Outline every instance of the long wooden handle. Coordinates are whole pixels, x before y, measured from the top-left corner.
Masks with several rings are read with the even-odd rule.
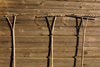
[[[54,29],[56,18],[55,16],[54,16],[51,28],[51,67],[53,67],[53,35]]]
[[[15,63],[15,28],[16,16],[13,16],[13,21],[12,25],[10,20],[6,15],[6,18],[10,27],[12,35],[12,46],[13,46],[12,50],[13,54],[12,58],[13,58],[12,66],[15,67],[16,66]]]
[[[12,38],[13,42],[12,40],[13,44],[13,67],[16,67],[15,62],[16,64],[15,60],[16,62],[15,57],[15,28],[16,16],[14,16],[13,20],[14,18],[12,29],[12,36],[13,40]]]
[[[82,46],[82,52],[81,63],[81,67],[83,67],[84,57],[84,51],[85,39],[86,29],[88,21],[88,17],[87,20],[87,22],[86,22],[84,27],[84,20],[82,16],[82,19],[83,29],[83,33]]]

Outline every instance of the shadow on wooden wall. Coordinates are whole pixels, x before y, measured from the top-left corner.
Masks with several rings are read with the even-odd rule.
[[[82,23],[82,19],[81,19],[80,23],[78,23],[78,20],[79,18],[76,18],[76,33],[78,34],[76,36],[77,37],[77,40],[76,40],[76,50],[75,50],[75,56],[73,57],[74,58],[74,64],[73,67],[75,67],[76,66],[76,61],[77,59],[76,59],[77,53],[78,53],[78,46],[79,46],[79,31],[80,31],[80,27]],[[79,24],[79,25],[78,25]]]
[[[49,31],[49,47],[47,48],[49,48],[48,52],[47,61],[47,67],[51,66],[50,65],[50,59],[51,47],[51,35],[50,37],[51,33],[50,26],[47,18],[44,19],[46,19],[46,23]]]

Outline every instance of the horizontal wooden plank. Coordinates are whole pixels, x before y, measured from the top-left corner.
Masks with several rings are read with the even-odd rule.
[[[27,43],[30,42],[34,43],[35,42],[41,42],[39,43],[44,42],[49,42],[49,36],[25,36],[27,37],[23,36],[17,36],[16,38],[16,42],[22,43],[23,42]],[[72,42],[73,43],[77,42],[77,37],[75,36],[54,36],[54,42],[67,42],[71,43]],[[95,41],[95,43],[100,42],[100,36],[86,36],[86,42],[90,43],[94,43]],[[5,36],[1,36],[0,38],[0,42],[10,42],[11,38],[10,36],[5,37],[7,36],[3,37]],[[82,36],[79,37],[79,42],[82,42]]]
[[[6,3],[6,5],[1,5],[0,9],[1,8],[7,8],[20,9],[32,9],[43,8],[41,9],[47,8],[45,9],[51,8],[55,9],[56,8],[62,9],[62,8],[66,9],[64,8],[69,9],[100,9],[98,7],[100,6],[99,3],[95,3],[97,4],[93,3],[87,2],[89,3],[85,2],[80,3],[82,2],[70,2],[66,1],[68,2],[64,1],[45,1],[41,2],[35,1],[36,2],[32,1],[29,1],[29,4],[27,1],[25,4],[25,1],[19,4],[18,2],[18,4],[16,3],[17,4],[13,3],[12,4],[10,3]],[[56,3],[55,4],[55,2],[56,2]],[[12,7],[12,5],[13,5],[13,6]],[[16,6],[17,6],[17,7],[16,8]]]
[[[48,48],[49,47],[49,43],[45,43],[33,42],[35,43],[31,42],[27,42],[29,43],[24,42],[20,43],[16,42],[16,48],[44,48],[42,47]],[[82,43],[79,42],[78,44],[77,42],[75,43],[63,42],[61,42],[57,43],[59,42],[54,42],[54,47],[76,47],[78,45],[80,47],[82,47]],[[3,41],[1,42],[0,43],[0,48],[10,48],[11,46],[11,42],[9,41],[7,42],[6,40],[5,42]],[[99,43],[87,43],[86,42],[85,47],[100,47]]]
[[[0,10],[0,14],[3,15],[9,15],[14,14],[18,13],[16,14],[25,13],[35,15],[35,16],[40,15],[44,15],[57,14],[55,15],[60,14],[66,14],[71,13],[83,15],[91,15],[89,14],[94,15],[100,15],[100,10],[91,10],[83,9],[85,10],[80,9],[76,10],[78,9],[62,9],[62,10],[58,8],[56,9],[51,9],[53,8],[49,9],[41,9],[43,8],[39,9],[22,9],[24,10],[18,9],[14,9],[10,8],[6,10],[5,8],[4,8]],[[27,19],[27,18],[26,17],[26,19]]]
[[[34,27],[33,25],[22,25],[24,26],[20,25],[21,26],[17,25],[16,24],[15,32],[16,36],[30,36],[43,35],[41,36],[47,35],[45,36],[49,35],[48,27],[44,27],[46,26],[43,27],[39,26],[35,27],[37,26]],[[80,27],[80,31],[78,31],[78,28],[74,27],[55,27],[54,32],[54,36],[60,36],[71,35],[75,35],[80,34],[78,35],[83,35],[83,27]],[[86,35],[100,35],[100,29],[99,31],[100,27],[87,27]],[[6,26],[1,26],[0,29],[0,36],[10,36],[11,34],[9,26],[8,27]]]
[[[32,48],[34,49],[30,48],[32,49],[28,48],[20,48],[22,49],[16,48],[16,57],[26,57],[41,58],[46,58],[48,56],[49,48],[45,48],[47,47],[43,48]],[[74,57],[76,53],[76,57],[79,56],[80,58],[82,50],[81,48],[83,47],[78,47],[77,52],[75,47],[54,47],[54,52],[53,50],[54,54],[54,58],[65,58]],[[100,57],[100,51],[99,47],[84,47],[84,56],[89,58],[90,57],[96,57],[94,58],[99,57]],[[10,57],[11,55],[11,49],[9,48],[10,49],[6,48],[1,48],[0,51],[0,55],[1,53],[0,57]]]
[[[25,36],[27,37],[23,36],[17,36],[16,39],[16,44],[17,42],[20,43],[26,42],[24,43],[32,42],[30,43],[38,42],[43,43],[41,42],[45,43],[43,42],[49,42],[49,36]],[[77,37],[75,36],[54,36],[54,42],[60,42],[58,43],[62,42],[66,42],[71,43],[72,42],[73,43],[77,42]],[[86,36],[86,42],[91,43],[96,43],[100,42],[100,36]],[[0,38],[0,42],[10,42],[11,41],[11,37],[9,36],[5,37],[7,36],[3,37],[5,36],[1,36]],[[82,36],[79,37],[79,42],[82,42]]]
[[[35,36],[33,37],[16,37],[16,48],[33,48],[44,47],[48,48],[49,44],[49,37],[47,36]],[[81,46],[82,45],[82,41],[81,43],[82,39],[81,35],[78,39],[76,36],[54,36],[54,47],[64,47],[73,46],[74,47],[78,45]],[[86,36],[86,45],[84,46],[89,47],[100,47],[99,43],[100,41],[100,37],[98,36]],[[1,38],[0,36],[0,48],[8,48],[9,47],[10,49],[11,45],[11,38],[10,37],[6,37],[2,36]]]
[[[28,66],[33,67],[33,66],[36,67],[44,67],[45,66],[46,67],[47,65],[47,59],[16,59],[16,66],[20,67],[24,66],[25,67],[30,67]],[[67,66],[68,67],[73,67],[74,63],[74,59],[72,58],[68,58],[64,59],[66,58],[62,59],[63,58],[59,59],[54,59],[54,67],[62,67],[60,66],[65,67]],[[95,67],[99,67],[100,58],[94,58],[96,59],[91,58],[87,58],[85,59],[84,60],[84,67],[92,67],[90,66]],[[4,66],[9,67],[9,62],[10,63],[9,59],[1,59],[0,61],[4,61],[2,62],[0,62],[0,66],[4,67]],[[76,67],[80,67],[81,65],[81,59],[79,58],[77,58],[76,63]],[[7,65],[8,65],[8,66],[7,66]]]
[[[24,43],[16,43],[16,48],[39,48],[44,47],[48,48],[49,47],[49,43],[38,43],[40,42],[36,43],[26,43],[22,42]],[[79,42],[78,44],[76,43],[72,43],[66,42],[68,43],[64,42],[66,43],[62,42],[57,43],[59,42],[54,42],[54,47],[76,47],[78,45],[80,48],[82,45],[83,44]],[[85,47],[100,47],[99,43],[87,43],[86,42]],[[6,47],[6,46],[5,45],[5,47]]]

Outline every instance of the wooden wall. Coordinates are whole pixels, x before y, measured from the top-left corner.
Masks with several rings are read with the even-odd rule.
[[[100,0],[57,0],[0,0],[0,16],[5,15],[18,14],[23,13],[27,13],[27,15],[19,16],[17,16],[16,29],[16,53],[16,67],[45,67],[49,66],[48,63],[49,45],[49,33],[45,18],[36,18],[34,17],[39,15],[62,14],[72,13],[79,14],[85,14],[90,15],[88,14],[96,15],[100,15]],[[80,67],[81,63],[81,59],[82,43],[82,38],[83,32],[82,27],[81,25],[80,30],[78,27],[81,21],[82,20],[78,18],[66,17],[58,17],[56,22],[54,34],[54,67],[72,67],[77,66],[75,67]],[[100,67],[100,19],[98,18],[94,19],[91,19],[89,20],[86,34],[86,40],[85,49],[84,56],[85,54],[84,63],[84,67]],[[11,34],[9,26],[5,18],[0,18],[0,67],[8,67],[10,66],[11,54]],[[53,18],[48,18],[50,23],[51,23],[52,19]],[[9,18],[12,20],[12,17]]]

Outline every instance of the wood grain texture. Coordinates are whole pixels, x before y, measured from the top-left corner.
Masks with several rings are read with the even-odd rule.
[[[66,14],[71,13],[82,15],[100,15],[100,7],[99,9],[100,4],[100,0],[0,0],[0,17],[6,15],[16,14],[27,13],[27,15],[19,16],[17,16],[16,27],[15,31],[16,37],[16,67],[47,67],[48,59],[48,55],[50,47],[49,42],[49,33],[45,18],[35,18],[35,16],[46,15],[54,15],[58,14],[58,15],[62,14],[62,15]],[[81,65],[81,61],[82,41],[82,25],[80,26],[80,30],[79,33],[77,28],[76,30],[77,25],[79,25],[81,21],[81,19],[77,18],[77,21],[76,18],[68,17],[58,17],[56,21],[54,35],[54,67],[74,67],[76,61],[76,65],[75,67],[80,67]],[[99,45],[100,41],[100,18],[95,18],[97,19],[91,18],[93,19],[89,19],[86,35],[86,41],[84,54],[85,56],[84,63],[84,67],[100,67],[100,48],[99,50],[100,44]],[[11,34],[10,29],[5,18],[0,18],[0,67],[9,67],[10,65],[11,55],[12,47]],[[52,22],[52,17],[50,18],[48,18],[50,23]],[[13,21],[11,16],[9,20]]]
[[[23,57],[37,58],[46,58],[48,56],[48,52],[49,48],[45,47],[33,48],[35,47],[31,48],[19,48],[21,49],[17,48],[16,49],[16,57],[20,57],[25,58]],[[54,58],[71,58],[75,56],[76,50],[75,52],[76,48],[74,47],[70,47],[72,46],[68,47],[54,47]],[[84,54],[85,58],[89,58],[91,57],[94,58],[92,57],[96,58],[96,57],[100,58],[100,51],[99,47],[85,47],[84,50]],[[0,51],[1,54],[0,57],[10,57],[11,55],[11,48],[1,48]],[[78,48],[77,56],[75,57],[81,57],[82,48],[80,47],[78,47]]]
[[[26,42],[41,42],[39,43],[44,42],[49,42],[49,36],[25,36],[27,37],[21,36],[17,36],[16,38],[16,42],[20,42],[20,43],[24,42],[28,43]],[[54,36],[54,42],[70,42],[74,43],[77,42],[77,37],[75,36]],[[95,42],[95,43],[100,41],[100,36],[86,36],[86,42],[90,42],[91,43]],[[12,39],[9,39],[12,37],[9,36],[5,37],[7,36],[3,37],[5,36],[1,36],[0,38],[0,42],[8,42]],[[79,42],[82,42],[82,36],[79,37]]]
[[[29,2],[25,1],[27,2],[23,1],[19,3],[18,4],[15,0],[15,4],[14,2],[9,2],[11,3],[7,2],[5,4],[1,5],[0,9],[1,7],[1,9],[4,8],[17,9],[15,8],[20,9],[35,9],[39,8],[43,9],[47,8],[46,9],[50,8],[48,9],[52,8],[53,9],[93,9],[91,10],[96,9],[100,9],[98,7],[100,6],[99,3],[94,4],[96,3],[94,2],[95,3],[87,2],[89,3],[85,2],[80,3],[82,2],[70,2],[66,1],[68,2],[64,1],[27,1]],[[12,7],[12,5],[13,5],[13,6]]]
[[[37,42],[39,43],[35,42],[34,43],[30,42],[26,43],[27,42],[19,43],[17,42],[16,44],[16,48],[41,48],[46,47],[44,48],[49,48],[49,43],[48,42],[46,43],[41,43]],[[60,43],[56,42],[53,44],[55,44],[54,47],[76,47],[77,43],[73,43],[59,42]],[[6,42],[0,42],[0,48],[11,48],[11,42],[9,41],[10,42],[4,41]],[[99,43],[86,43],[85,47],[100,47]],[[81,47],[82,45],[83,44],[79,42],[78,46]]]
[[[20,67],[24,66],[27,67],[31,66],[29,67],[34,67],[32,66],[36,67],[40,66],[41,67],[47,66],[46,63],[47,63],[47,59],[42,59],[44,58],[38,59],[33,59],[31,58],[27,59],[29,58],[25,59],[27,58],[22,59],[20,58],[15,59],[18,60],[16,62],[16,66]],[[59,59],[55,58],[54,61],[54,67],[60,67],[60,66],[64,67],[69,66],[67,67],[72,67],[74,63],[74,59],[72,58],[61,58]],[[90,66],[95,67],[99,67],[99,65],[100,59],[98,58],[93,59],[95,58],[87,58],[83,61],[86,61],[84,63],[84,67],[92,67]],[[9,62],[9,58],[4,59],[3,57],[0,61],[4,61],[0,64],[0,66],[5,67],[3,66],[7,67],[10,65],[8,64]],[[80,67],[80,63],[81,59],[79,58],[78,57],[76,63],[77,61],[76,66],[76,67]],[[3,65],[4,64],[6,65]],[[95,64],[96,64],[96,65],[95,66]],[[8,66],[7,66],[7,65],[8,65]]]
[[[17,25],[16,26],[15,32],[16,36],[36,36],[34,35],[48,36],[49,35],[49,31],[48,31],[47,27],[43,26],[45,27],[36,26],[38,27],[35,26],[35,27],[32,25],[26,25],[22,26],[21,24],[21,26]],[[64,36],[73,35],[77,35],[78,32],[79,34],[80,35],[84,35],[82,34],[83,32],[82,27],[80,27],[80,31],[79,32],[76,30],[79,30],[75,27],[55,27],[54,35],[57,36]],[[86,35],[100,35],[100,29],[99,31],[100,27],[87,27]],[[9,27],[1,27],[0,32],[0,36],[10,36],[11,34]]]
[[[45,47],[48,48],[49,46],[49,37],[47,36],[37,36],[31,37],[33,36],[29,37],[16,37],[16,48],[28,48],[26,47],[31,48]],[[75,47],[77,44],[78,42],[80,47],[82,44],[81,45],[82,41],[82,36],[79,37],[79,39],[78,41],[76,36],[54,36],[54,45],[55,43],[54,47],[66,47],[70,46],[71,47]],[[91,47],[99,47],[100,37],[99,39],[100,36],[86,36],[86,45],[84,46]],[[10,49],[11,45],[11,37],[6,37],[2,36],[1,38],[0,36],[0,48],[5,48],[9,47]]]

